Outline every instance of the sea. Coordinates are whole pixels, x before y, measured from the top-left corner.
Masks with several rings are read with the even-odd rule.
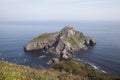
[[[101,71],[105,73],[109,73],[120,76],[120,21],[11,21],[7,22],[0,22],[0,60],[6,61],[22,65],[31,66],[35,66],[48,68],[50,66],[46,64],[52,57],[56,57],[53,55],[43,51],[27,52],[24,51],[24,47],[27,43],[29,41],[35,37],[43,33],[50,32],[56,32],[67,26],[67,25],[72,26],[78,31],[85,33],[83,34],[85,35],[93,37],[96,41],[96,45],[92,47],[85,51],[81,51],[77,53],[75,59],[80,61],[89,65],[97,70]],[[43,58],[39,57],[41,56],[45,56]]]

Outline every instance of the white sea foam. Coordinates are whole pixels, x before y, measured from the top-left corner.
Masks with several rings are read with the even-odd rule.
[[[88,65],[92,68],[93,68],[98,71],[100,72],[107,73],[107,72],[103,70],[98,66],[97,67],[94,63],[80,59],[81,58],[73,58],[73,59],[84,63]]]
[[[99,66],[98,68],[95,64],[88,62],[88,64],[96,70],[99,70]]]
[[[83,62],[85,61],[79,58],[72,58],[77,61]]]
[[[101,68],[97,66],[93,63],[85,61],[85,63],[89,65],[96,70],[100,72],[107,73],[105,70],[99,69]]]
[[[106,71],[102,70],[100,70],[100,72],[107,73]]]
[[[98,67],[93,63],[86,61],[83,63],[87,64],[96,70],[99,70],[99,67]]]

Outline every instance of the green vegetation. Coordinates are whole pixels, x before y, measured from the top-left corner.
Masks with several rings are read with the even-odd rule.
[[[67,61],[62,61],[57,63],[52,66],[52,68],[48,69],[34,69],[26,66],[18,65],[6,62],[0,61],[0,80],[120,80],[120,79],[115,78],[115,77],[108,74],[96,72],[96,71],[87,67],[86,65],[78,63],[78,62],[71,60],[65,60]]]
[[[120,80],[120,79],[115,78],[114,76],[109,74],[98,72],[95,70],[88,67],[87,65],[79,63],[79,62],[72,60],[68,59],[70,60],[62,61],[52,66],[55,70],[64,71],[68,73],[75,74],[73,75],[78,75],[85,78],[85,79],[90,80]]]
[[[55,33],[45,33],[43,34],[42,34],[33,39],[32,41],[38,41],[42,39],[46,38],[52,35],[53,34]]]
[[[18,65],[6,62],[0,61],[0,80],[57,80],[57,77],[60,76],[60,72],[56,71],[52,69],[46,70],[48,69],[42,69],[36,70],[38,69],[32,69],[32,68],[20,65]]]
[[[72,45],[76,45],[78,48],[81,48],[82,45],[79,43],[83,43],[84,36],[82,35],[78,36],[74,35],[70,35],[68,42],[69,41]]]

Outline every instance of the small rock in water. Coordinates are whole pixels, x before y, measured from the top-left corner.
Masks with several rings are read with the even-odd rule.
[[[16,57],[14,60],[16,61]]]
[[[62,58],[64,59],[68,59],[69,57],[65,54],[63,54]]]
[[[53,58],[47,62],[48,65],[59,62],[60,61],[59,58]]]
[[[52,47],[53,50],[55,47]]]
[[[53,63],[52,60],[50,60],[45,64],[49,65]]]
[[[71,55],[74,57],[72,58],[76,57],[76,55]]]
[[[48,54],[48,52],[45,53]]]
[[[46,52],[44,50],[41,52]]]
[[[4,60],[4,57],[2,57],[2,60]]]
[[[43,58],[47,56],[43,55],[38,57],[41,59]]]
[[[25,62],[28,60],[25,58],[24,61]]]
[[[23,54],[19,53],[19,57]]]
[[[52,59],[53,63],[55,63],[59,62],[59,58],[54,58]]]

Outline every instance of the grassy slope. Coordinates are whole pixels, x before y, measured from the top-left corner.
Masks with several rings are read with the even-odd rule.
[[[82,35],[80,36],[72,35],[68,38],[68,42],[69,42],[73,45],[75,45],[79,48],[81,48],[82,45],[81,46],[80,43],[82,44],[83,43],[84,36]]]
[[[63,61],[58,63],[54,65],[53,65],[51,69],[34,69],[26,66],[18,65],[6,62],[0,61],[0,80],[120,80],[120,79],[118,79],[108,74],[99,73],[94,70],[87,67],[86,65],[78,63],[78,62],[70,60],[65,60],[67,61]]]
[[[42,34],[36,37],[32,40],[30,41],[33,42],[38,41],[42,39],[46,38],[52,35],[54,33],[45,33],[43,34]]]

